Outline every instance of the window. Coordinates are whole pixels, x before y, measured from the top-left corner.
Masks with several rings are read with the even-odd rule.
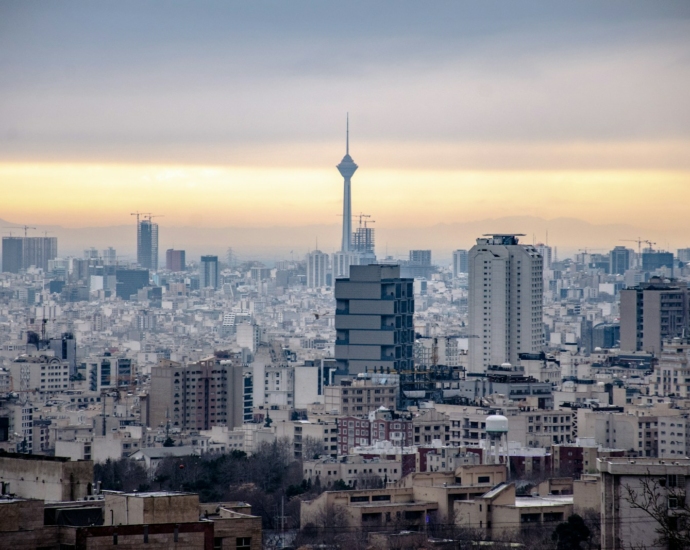
[[[490,476],[478,476],[478,483],[482,484],[483,483],[490,483]]]
[[[240,537],[236,539],[236,549],[239,550],[251,550],[251,537]]]

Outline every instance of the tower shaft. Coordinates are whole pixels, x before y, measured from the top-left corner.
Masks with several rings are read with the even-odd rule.
[[[349,252],[351,248],[351,241],[352,229],[351,225],[352,221],[351,208],[351,178],[347,177],[344,180],[343,214],[342,240],[341,249],[344,252]]]

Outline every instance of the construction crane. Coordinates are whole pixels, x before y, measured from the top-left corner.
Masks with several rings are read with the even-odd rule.
[[[19,226],[19,227],[24,229],[24,237],[26,238],[28,233],[28,229],[32,229],[36,230],[37,229],[36,227],[32,227],[25,225],[23,226]],[[12,229],[16,229],[18,227],[12,226],[4,226],[4,228]]]
[[[648,244],[649,246],[650,251],[653,250],[653,245],[654,245],[658,244],[645,239],[642,239],[638,237],[638,239],[621,239],[621,241],[628,242],[636,242],[638,245],[638,255],[641,254],[641,244],[644,243]]]
[[[136,216],[137,221],[137,225],[139,224],[140,220],[140,216],[151,216],[151,213],[143,213],[138,211],[134,213],[130,213],[130,215],[135,216]]]

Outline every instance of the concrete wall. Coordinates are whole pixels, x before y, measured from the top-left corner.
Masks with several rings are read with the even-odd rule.
[[[198,520],[199,512],[199,498],[197,494],[157,493],[141,493],[135,494],[113,493],[105,493],[105,525],[125,525],[163,523],[175,523],[192,522]]]
[[[45,457],[34,455],[11,455],[0,456],[0,481],[10,482],[10,492],[24,498],[52,501],[79,500],[88,495],[88,487],[93,481],[93,461],[68,461],[58,458]]]

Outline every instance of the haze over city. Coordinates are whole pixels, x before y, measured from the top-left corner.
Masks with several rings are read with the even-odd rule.
[[[161,0],[0,0],[0,547],[39,550],[133,549],[172,550],[690,550],[690,101],[690,1],[678,0],[307,1]]]
[[[584,246],[611,246],[636,234],[596,227],[573,239],[582,226],[569,218],[596,225],[622,224],[671,248],[682,245],[677,236],[690,229],[684,206],[690,198],[689,107],[684,95],[690,84],[687,4],[683,2],[604,4],[596,2],[437,4],[350,3],[347,10],[331,5],[254,3],[241,6],[221,2],[169,4],[164,11],[157,2],[109,3],[62,2],[37,9],[33,4],[4,2],[0,22],[0,69],[4,77],[0,86],[0,185],[3,193],[0,218],[9,223],[74,228],[132,225],[131,211],[154,211],[162,228],[268,228],[247,247],[272,248],[267,257],[296,248],[305,253],[320,235],[325,250],[336,250],[341,196],[338,173],[332,168],[343,151],[345,112],[351,112],[352,150],[360,166],[353,189],[353,211],[373,214],[381,239],[393,251],[406,252],[402,229],[422,228],[444,257],[458,244],[470,245],[474,236],[434,225],[476,222],[490,232],[491,220],[521,215],[540,219],[510,227],[542,240],[552,219],[551,243],[571,251]],[[208,246],[243,248],[245,243],[217,231],[205,234]],[[294,234],[277,228],[312,226]],[[175,244],[165,231],[160,232],[166,246]]]

